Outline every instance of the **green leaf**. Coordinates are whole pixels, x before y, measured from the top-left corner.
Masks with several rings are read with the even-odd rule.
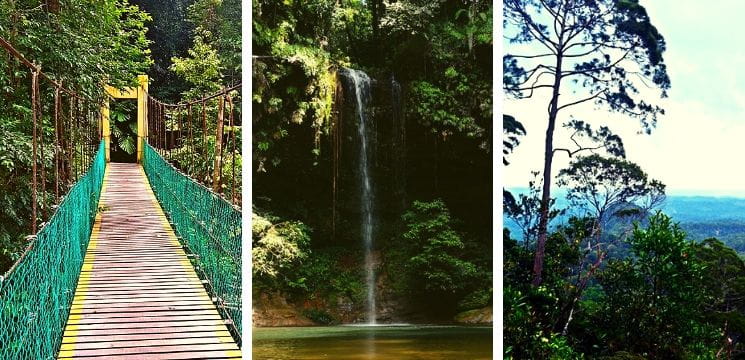
[[[129,154],[133,154],[135,150],[135,142],[132,137],[129,136],[125,136],[120,140],[118,145],[120,149],[124,151]]]

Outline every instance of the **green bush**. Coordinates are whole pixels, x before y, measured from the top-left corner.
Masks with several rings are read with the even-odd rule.
[[[262,216],[255,212],[251,215],[253,219],[252,230],[252,240],[253,246],[252,251],[253,265],[252,272],[255,280],[261,283],[281,288],[291,285],[297,286],[303,282],[301,278],[297,277],[297,270],[308,255],[308,248],[310,240],[310,228],[298,221],[281,221],[277,218],[266,214]]]
[[[288,293],[294,297],[305,298],[321,297],[327,299],[332,299],[338,296],[348,297],[355,303],[361,303],[364,299],[365,286],[362,279],[362,273],[359,267],[343,267],[339,260],[346,257],[359,257],[358,253],[342,248],[328,248],[320,250],[310,250],[311,229],[299,221],[284,221],[277,217],[267,214],[259,214],[254,211],[252,225],[253,247],[252,252],[254,278],[258,285]],[[354,261],[356,265],[362,261]]]
[[[325,325],[333,325],[339,323],[339,321],[335,319],[332,315],[325,311],[320,309],[307,309],[303,310],[302,314],[309,319],[318,324]]]
[[[427,294],[453,295],[462,292],[465,288],[474,278],[477,272],[476,265],[460,257],[465,246],[463,240],[460,235],[452,229],[452,220],[448,209],[442,200],[438,199],[430,202],[414,201],[410,209],[402,217],[407,230],[403,235],[409,255],[407,266],[412,288],[416,292]]]
[[[305,288],[305,292],[314,294],[329,299],[336,296],[344,296],[348,297],[355,303],[362,303],[364,300],[365,286],[362,277],[362,273],[358,267],[346,268],[340,264],[339,259],[353,255],[351,252],[342,248],[327,248],[327,249],[315,251],[310,254],[298,272],[300,278],[304,279]]]
[[[568,341],[567,337],[554,333],[536,321],[535,315],[539,307],[535,307],[531,304],[536,302],[535,298],[559,300],[543,286],[535,289],[533,294],[525,294],[507,285],[503,289],[504,311],[504,329],[505,359],[584,359],[584,355],[574,350]]]
[[[458,302],[458,311],[464,311],[486,307],[492,303],[492,295],[493,291],[491,287],[487,289],[478,289],[466,295],[463,299]]]

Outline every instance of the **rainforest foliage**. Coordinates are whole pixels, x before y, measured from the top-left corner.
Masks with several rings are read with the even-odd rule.
[[[241,78],[241,2],[234,0],[211,1],[199,0],[176,0],[166,1],[144,0],[132,0],[132,2],[151,15],[152,21],[148,27],[147,37],[152,41],[150,48],[152,52],[153,64],[147,72],[151,79],[150,92],[153,96],[168,102],[177,102],[185,97],[194,98],[216,91],[221,87],[237,84]]]
[[[576,120],[573,106],[593,101],[599,114],[608,109],[640,121],[642,132],[651,132],[662,109],[646,102],[651,98],[647,92],[642,100],[636,81],[640,80],[650,89],[657,89],[663,98],[671,85],[663,60],[666,43],[638,1],[597,1],[580,3],[568,1],[505,0],[505,44],[503,90],[514,102],[534,97],[549,104],[546,119],[529,119],[516,113],[504,116],[503,163],[510,172],[510,164],[522,160],[512,153],[526,136],[543,136],[529,133],[523,125],[532,120],[548,126],[543,172],[534,172],[526,193],[516,195],[504,190],[504,214],[520,228],[521,235],[503,229],[504,267],[504,335],[505,359],[707,359],[743,357],[745,263],[739,254],[716,238],[694,241],[701,229],[691,228],[697,234],[687,234],[677,221],[659,210],[665,198],[665,184],[649,177],[641,167],[626,158],[624,143],[607,125]],[[568,167],[551,172],[553,157],[569,155]],[[566,208],[559,208],[551,186],[560,188],[566,196]],[[563,139],[553,133],[557,120],[568,131],[569,138]],[[568,94],[585,94],[576,99],[563,99]],[[549,90],[539,96],[540,88]]]
[[[190,46],[185,51],[169,53],[172,57],[163,63],[170,63],[167,74],[175,74],[176,78],[184,82],[185,86],[178,99],[185,100],[195,100],[217,92],[225,88],[237,85],[242,82],[241,57],[241,2],[237,0],[195,0],[188,3],[183,20],[189,24]],[[202,177],[194,177],[206,184],[211,184],[215,158],[217,138],[216,131],[218,104],[213,101],[207,103],[204,113],[208,120],[202,131],[195,127],[195,139],[183,141],[181,148],[177,149],[172,159],[175,165],[190,174],[206,174]],[[225,118],[227,122],[229,110],[233,112],[234,126],[225,126],[222,142],[222,192],[228,197],[240,200],[242,192],[242,160],[241,151],[242,145],[241,96],[236,90],[229,93],[231,100],[226,106]],[[201,106],[194,106],[192,110],[197,114],[202,111]],[[206,129],[206,142],[198,139]],[[197,153],[188,150],[189,146],[195,146]],[[180,115],[185,118],[189,115],[185,112]],[[238,150],[234,155],[232,151],[233,147]],[[167,22],[159,26],[168,26]],[[161,40],[167,42],[169,38]]]
[[[533,248],[512,238],[506,229],[504,235],[504,327],[506,356],[515,359],[540,358],[572,359],[591,358],[626,359],[663,359],[716,358],[716,353],[736,355],[742,352],[743,321],[745,281],[745,263],[735,251],[714,238],[699,242],[688,240],[686,233],[669,217],[658,211],[649,218],[646,225],[635,224],[626,240],[615,239],[616,245],[625,247],[625,253],[612,255],[601,267],[593,270],[585,236],[592,231],[587,222],[573,221],[556,229],[547,240],[546,281],[539,287],[530,285]],[[590,276],[591,280],[583,285],[582,279]]]
[[[407,299],[411,306],[448,318],[458,311],[491,305],[491,176],[493,7],[491,1],[436,0],[366,1],[357,0],[253,1],[252,37],[254,218],[266,219],[264,230],[253,228],[254,285],[263,291],[277,291],[297,301],[319,298],[332,302],[337,298],[351,299],[355,307],[362,308],[365,292],[360,217],[357,120],[353,89],[343,80],[345,67],[363,71],[371,78],[371,99],[365,110],[371,123],[371,177],[373,182],[375,223],[374,242],[379,288],[395,292],[394,298]],[[443,300],[438,304],[428,301],[433,295]]]
[[[240,1],[178,0],[165,2],[144,0],[64,1],[14,1],[0,1],[0,35],[28,59],[40,66],[44,72],[64,86],[97,102],[103,98],[103,83],[121,88],[136,85],[137,75],[146,74],[152,79],[149,89],[151,94],[165,101],[177,102],[183,99],[192,99],[241,82],[241,42]],[[30,70],[3,50],[0,50],[0,137],[0,243],[0,273],[4,272],[19,256],[26,244],[24,238],[31,233],[32,133],[30,83]],[[116,160],[117,156],[133,157],[136,149],[136,108],[131,100],[111,101],[112,159]],[[49,149],[50,139],[54,139],[54,88],[42,78],[40,82],[41,130]],[[54,202],[54,162],[51,151],[47,150],[43,157],[45,173],[46,192],[40,193],[37,201],[48,206]],[[191,169],[193,173],[212,173],[213,161],[204,161],[204,155],[214,158],[214,125],[213,121],[198,169]],[[240,157],[234,163],[230,155],[224,155],[223,184],[231,184],[234,172],[240,195]],[[240,97],[233,93],[236,126],[225,130],[226,135],[235,130],[237,141],[236,147],[240,150]],[[207,115],[215,119],[217,105],[207,106]],[[62,196],[70,184],[61,184]]]
[[[147,73],[151,80],[149,91],[153,96],[166,102],[177,103],[184,100],[196,100],[241,83],[241,2],[236,0],[177,0],[171,1],[133,0],[153,17],[146,35],[151,42],[153,62]],[[184,136],[178,142],[180,146],[169,153],[169,161],[178,168],[204,184],[211,186],[216,146],[216,122],[218,106],[216,101],[209,101],[205,107],[206,123],[201,122],[202,107],[198,104],[192,107],[192,124],[184,125],[184,135],[189,128],[193,133],[191,138]],[[233,110],[235,127],[225,126],[222,142],[222,164],[221,179],[222,193],[228,198],[234,198],[239,202],[241,195],[241,179],[242,157],[240,153],[242,139],[241,98],[237,91],[231,91],[231,103],[226,106],[225,121],[228,122],[228,111]],[[173,114],[185,121],[188,117],[188,110],[182,109],[181,113]],[[233,131],[235,135],[237,153],[233,160]],[[168,124],[169,131],[180,130],[173,124]],[[235,195],[231,193],[235,181]]]
[[[93,99],[100,99],[102,95],[101,84],[108,83],[119,87],[132,85],[137,75],[145,72],[152,62],[148,48],[150,43],[145,35],[150,16],[125,0],[45,2],[21,1],[0,1],[0,36],[9,42],[28,59],[40,66],[43,71],[67,87]],[[31,202],[32,132],[30,87],[31,75],[28,68],[1,49],[2,59],[0,63],[0,156],[0,272],[6,271],[25,246],[24,237],[31,232]],[[40,88],[42,119],[45,125],[41,128],[47,140],[54,137],[51,115],[54,104],[52,87],[42,80]],[[54,178],[52,153],[47,151],[42,161],[47,169],[45,182],[53,184]],[[50,204],[54,194],[52,186],[46,186],[47,192],[39,194],[38,201]]]

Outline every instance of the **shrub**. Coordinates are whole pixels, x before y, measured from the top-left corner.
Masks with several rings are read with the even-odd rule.
[[[320,309],[306,309],[301,313],[309,319],[318,324],[327,325],[333,325],[340,323],[332,315],[325,311]]]

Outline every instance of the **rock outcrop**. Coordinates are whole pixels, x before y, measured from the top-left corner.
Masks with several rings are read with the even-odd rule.
[[[253,326],[258,327],[306,326],[316,325],[301,313],[296,307],[288,303],[285,297],[280,294],[274,293],[261,293],[258,297],[254,296],[253,305]]]
[[[483,308],[479,309],[470,310],[462,312],[456,315],[454,319],[457,323],[461,324],[476,325],[493,325],[493,310],[492,306],[488,306]]]

